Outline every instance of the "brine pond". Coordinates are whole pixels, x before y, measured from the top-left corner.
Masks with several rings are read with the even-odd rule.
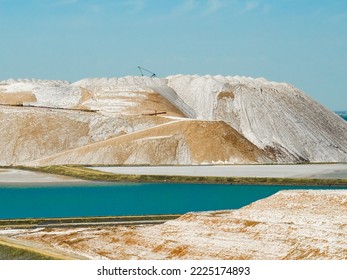
[[[238,209],[255,201],[272,195],[281,190],[306,189],[347,189],[347,187],[301,186],[249,185],[184,184],[168,183],[121,183],[109,185],[43,186],[0,186],[0,219],[29,218],[52,218],[75,217],[104,216],[135,215],[164,214],[181,214],[192,211],[200,211]]]

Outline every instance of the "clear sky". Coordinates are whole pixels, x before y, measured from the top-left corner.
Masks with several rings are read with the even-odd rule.
[[[347,0],[341,0],[0,0],[0,80],[15,78],[63,79],[73,81],[88,77],[106,77],[132,75],[139,75],[137,64],[149,69],[161,77],[177,74],[212,74],[264,77],[269,80],[291,83],[330,109],[335,110],[347,110]]]

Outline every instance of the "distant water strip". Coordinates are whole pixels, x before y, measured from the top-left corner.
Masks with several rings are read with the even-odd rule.
[[[163,214],[181,214],[193,211],[202,211],[232,209],[237,209],[258,200],[269,196],[281,190],[296,189],[332,189],[327,187],[308,187],[239,185],[184,184],[162,183],[153,184],[149,183],[143,184],[121,184],[106,186],[60,186],[38,187],[32,186],[28,187],[0,187],[0,219],[25,218],[51,218],[101,216],[136,215]],[[347,187],[342,187],[338,189],[347,189]]]
[[[341,118],[347,121],[347,111],[338,111],[340,112],[336,112]]]

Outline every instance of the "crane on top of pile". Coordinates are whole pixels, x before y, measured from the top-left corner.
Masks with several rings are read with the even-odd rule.
[[[157,77],[156,74],[151,71],[140,66],[137,66],[140,71],[141,75],[141,76],[145,76],[144,75],[143,71],[150,73],[151,75],[150,77],[152,78]]]

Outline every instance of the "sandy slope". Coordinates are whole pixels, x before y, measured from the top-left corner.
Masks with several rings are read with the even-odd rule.
[[[233,129],[223,122],[188,120],[180,120],[171,122],[140,131],[113,138],[45,158],[25,164],[34,165],[80,164],[97,164],[101,162],[105,164],[189,164],[214,163],[246,163],[244,162],[262,163],[270,161],[263,152]]]
[[[79,254],[94,259],[104,258],[109,259],[336,259],[347,259],[347,191],[343,190],[305,191],[282,191],[268,198],[256,202],[238,210],[189,213],[176,220],[169,221],[161,225],[151,226],[125,227],[121,226],[117,227],[19,230],[5,230],[0,233],[21,240],[29,240]]]
[[[109,116],[98,113],[68,110],[23,107],[12,107],[0,106],[0,136],[1,140],[0,149],[0,165],[21,164],[25,162],[34,160],[99,141],[112,137],[129,133],[169,121],[171,119],[149,116],[127,116],[121,115]]]

